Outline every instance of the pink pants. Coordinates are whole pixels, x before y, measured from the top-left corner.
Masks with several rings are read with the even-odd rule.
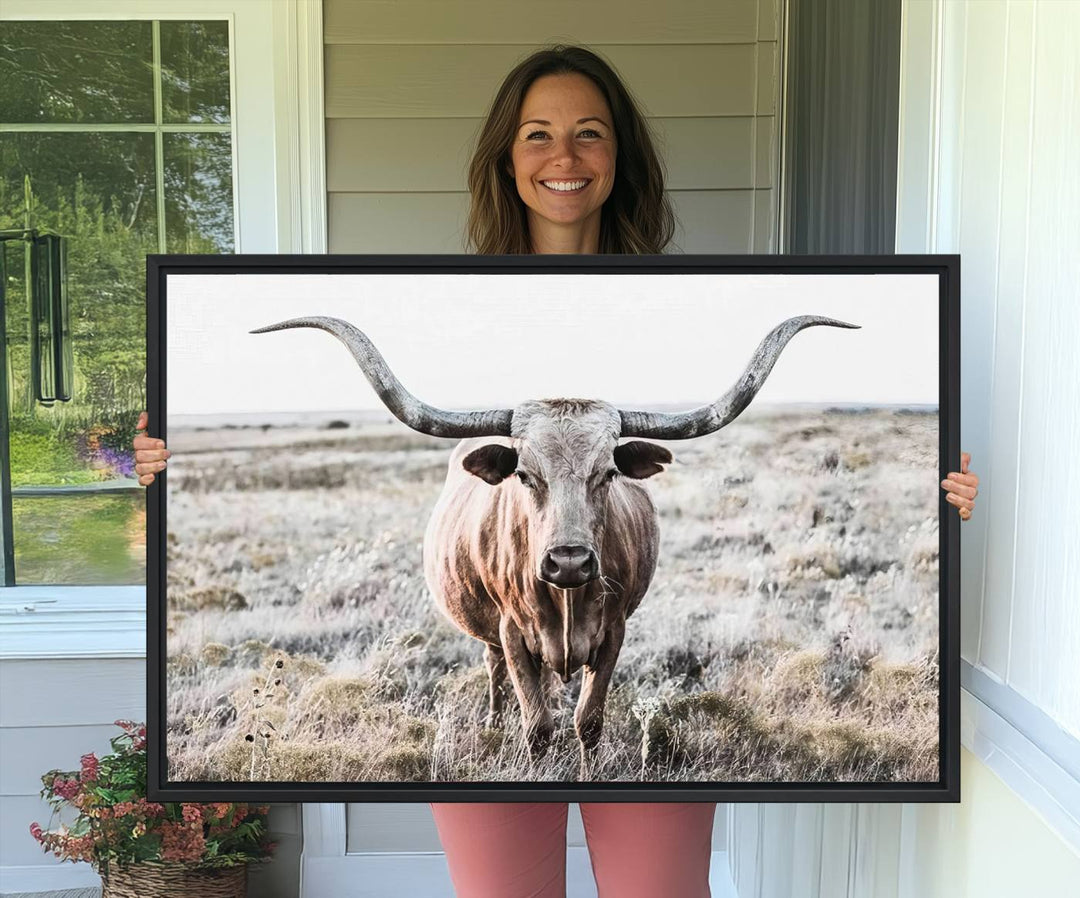
[[[567,803],[433,803],[432,809],[458,898],[561,898],[565,897]],[[584,803],[580,806],[599,898],[709,898],[708,879],[715,803],[706,803]]]

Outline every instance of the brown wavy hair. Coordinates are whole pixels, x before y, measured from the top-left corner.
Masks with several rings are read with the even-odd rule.
[[[524,97],[532,83],[542,76],[554,74],[581,74],[592,80],[604,96],[612,113],[617,145],[614,182],[610,196],[602,207],[599,243],[599,253],[640,254],[662,253],[674,234],[674,216],[664,189],[664,172],[647,123],[636,101],[611,66],[595,53],[583,47],[559,45],[537,51],[518,64],[504,79],[487,114],[467,173],[471,198],[466,237],[472,251],[482,254],[528,254],[532,252],[525,207],[509,172],[511,147]]]

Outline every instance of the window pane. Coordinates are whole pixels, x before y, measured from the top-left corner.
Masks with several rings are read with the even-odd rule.
[[[94,467],[99,460],[75,442],[93,426],[120,426],[121,419],[140,410],[145,393],[145,254],[157,251],[153,134],[14,134],[0,134],[0,230],[28,225],[67,237],[68,294],[75,377],[73,401],[46,407],[33,401],[30,367],[29,323],[22,241],[6,241],[7,275],[6,329],[8,345],[13,440],[48,428],[54,441],[49,459],[21,457],[23,464],[13,463],[13,485],[82,482],[120,475],[108,467]]]
[[[30,320],[24,243],[20,238],[1,242],[6,263],[3,325],[7,352],[16,577],[18,583],[139,583],[145,578],[145,490],[123,488],[134,483],[131,443],[138,412],[145,407],[145,255],[160,251],[159,217],[165,220],[168,251],[217,253],[234,251],[231,134],[192,134],[41,132],[0,133],[0,229],[31,229],[65,236],[73,368],[72,401],[48,404],[35,401],[30,362]],[[33,127],[40,123],[153,123],[152,22],[5,22],[0,40],[0,119]],[[162,22],[162,94],[167,121],[229,123],[228,23]],[[161,139],[165,155],[164,172],[156,169],[155,140]],[[159,175],[166,182],[165,197],[156,188]]]
[[[224,21],[189,22],[163,21],[160,26],[162,77],[163,121],[167,123],[228,123],[230,119],[230,97],[228,23]]]
[[[0,121],[8,123],[118,123],[154,122],[152,48],[152,24],[148,21],[4,21],[0,33]]]
[[[69,236],[96,237],[100,223],[118,240],[130,241],[146,252],[155,252],[157,233],[154,134],[103,132],[73,133],[26,133],[2,132],[0,142],[0,228],[21,227],[27,224],[27,200],[24,180],[28,175],[33,196],[30,225]]]
[[[231,136],[227,133],[168,134],[164,135],[166,236],[166,251],[170,253],[230,253],[234,251]]]
[[[21,240],[6,240],[5,322],[9,381],[11,465],[16,573],[18,583],[138,583],[145,575],[145,555],[127,550],[145,500],[138,489],[131,495],[18,497],[19,487],[84,485],[134,478],[130,446],[137,414],[145,404],[145,253],[157,251],[153,135],[104,133],[0,133],[0,229],[17,228],[29,224],[67,237],[68,293],[74,369],[73,400],[46,406],[34,401],[30,370],[29,318],[24,261],[25,245]]]
[[[129,494],[96,496],[86,495],[13,499],[13,525],[15,545],[15,568],[19,584],[126,585],[145,582],[145,490],[133,489]]]

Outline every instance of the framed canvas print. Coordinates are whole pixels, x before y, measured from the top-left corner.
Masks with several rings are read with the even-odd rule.
[[[159,800],[539,800],[954,801],[959,799],[959,521],[938,485],[959,457],[959,257],[151,256],[148,260],[150,434],[166,438],[172,460],[148,493],[150,793]]]

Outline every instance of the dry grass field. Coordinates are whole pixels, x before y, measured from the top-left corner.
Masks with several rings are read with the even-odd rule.
[[[651,590],[631,619],[606,708],[606,724],[593,777],[605,781],[935,781],[938,777],[938,415],[915,410],[750,409],[729,427],[708,437],[670,444],[676,462],[647,483],[661,516],[661,556]],[[550,694],[560,732],[543,762],[530,764],[513,701],[505,729],[485,728],[487,689],[481,646],[445,620],[426,591],[421,566],[422,533],[442,483],[452,442],[428,438],[374,416],[331,424],[171,429],[168,486],[168,754],[172,781],[573,781],[578,773],[578,749],[571,716],[581,677],[554,683]]]

